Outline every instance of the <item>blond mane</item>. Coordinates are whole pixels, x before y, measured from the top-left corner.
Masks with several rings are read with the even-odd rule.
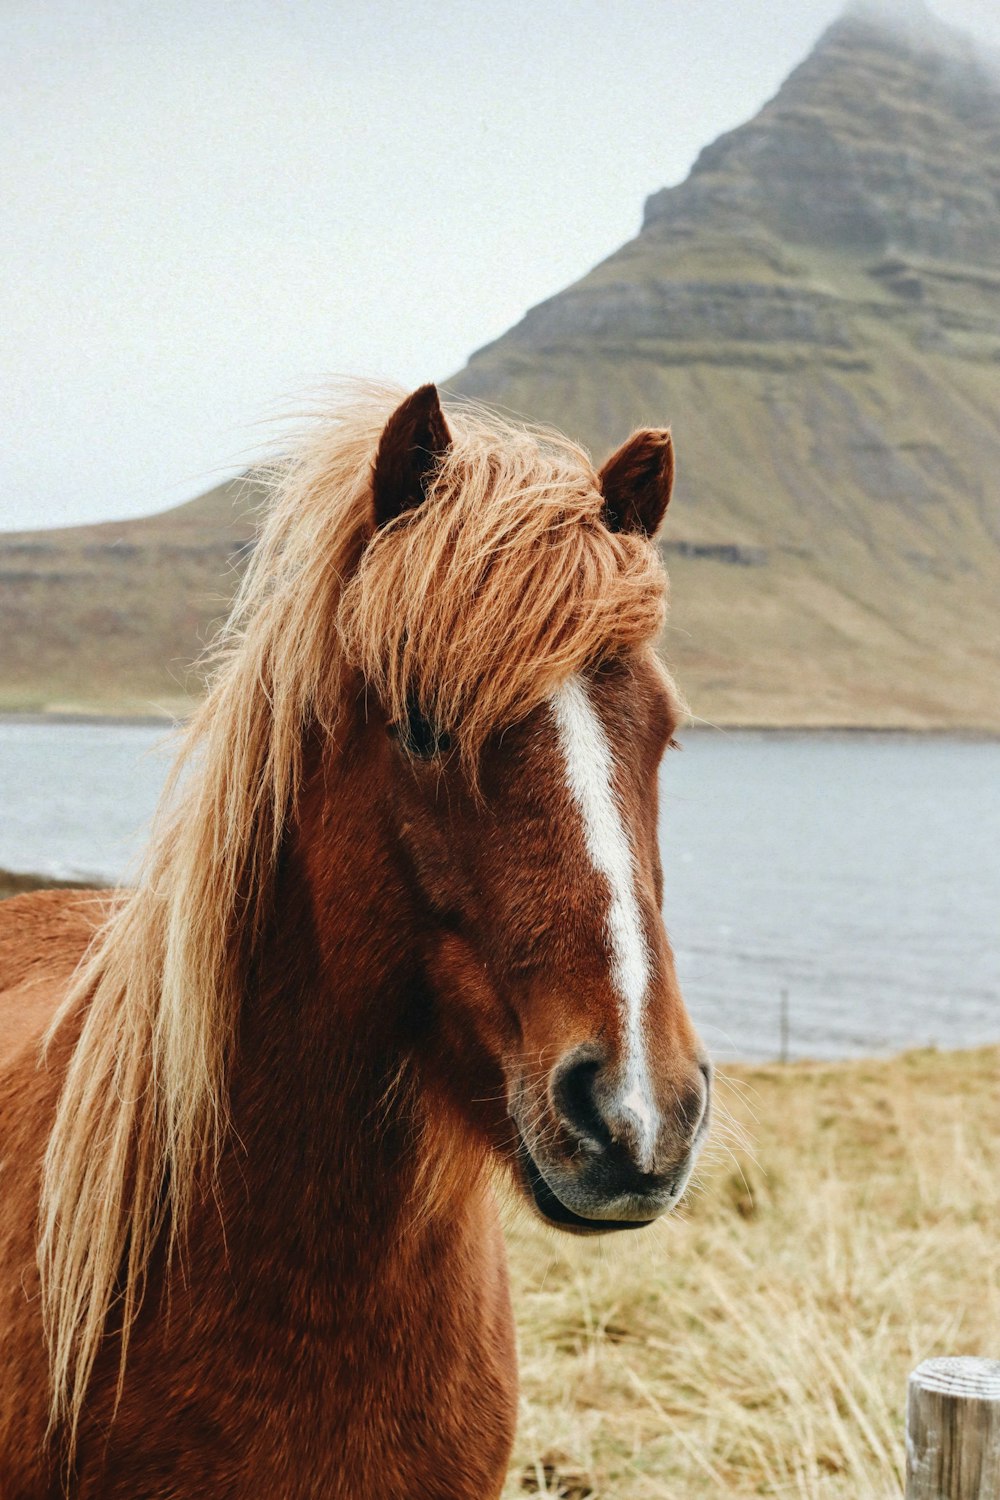
[[[228,1073],[248,964],[269,912],[276,855],[295,816],[307,729],[335,736],[348,685],[359,671],[381,698],[390,717],[402,719],[413,700],[454,737],[470,774],[486,735],[528,713],[566,676],[604,654],[650,641],[663,621],[665,579],[653,546],[634,535],[613,536],[603,524],[595,474],[584,451],[558,434],[515,426],[470,406],[448,406],[453,442],[422,505],[372,536],[371,469],[382,428],[403,393],[366,387],[317,424],[294,455],[277,469],[258,544],[218,646],[211,686],[188,726],[154,825],[140,880],[122,899],[81,965],[49,1036],[82,1016],[44,1163],[39,1260],[52,1375],[52,1423],[65,1423],[72,1444],[109,1310],[121,1300],[120,1394],[128,1346],[154,1246],[181,1242],[195,1197],[214,1169],[227,1127]]]

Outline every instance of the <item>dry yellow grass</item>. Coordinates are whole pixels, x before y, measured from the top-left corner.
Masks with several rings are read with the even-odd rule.
[[[696,1187],[679,1215],[634,1237],[582,1242],[549,1232],[513,1208],[509,1235],[522,1373],[521,1417],[505,1500],[532,1493],[611,1500],[749,1495],[885,1500],[902,1494],[905,1387],[909,1370],[924,1357],[945,1353],[1000,1354],[1000,1048],[953,1054],[924,1051],[884,1062],[728,1069],[718,1091],[732,1119],[719,1118]]]

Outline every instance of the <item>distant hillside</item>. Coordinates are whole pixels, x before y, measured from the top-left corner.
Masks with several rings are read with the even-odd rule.
[[[856,8],[832,26],[759,116],[705,148],[686,182],[650,197],[639,235],[577,283],[535,308],[448,383],[453,389],[557,425],[588,442],[598,458],[638,423],[672,421],[679,455],[679,483],[663,540],[675,600],[665,645],[698,716],[726,723],[1000,728],[1000,85],[990,63],[913,3],[892,26],[873,8]],[[191,682],[184,670],[231,590],[251,529],[224,489],[160,518],[118,526],[0,538],[0,704],[162,702]]]
[[[0,710],[52,710],[121,713],[185,712],[201,686],[192,664],[227,611],[244,560],[253,542],[253,508],[264,496],[260,487],[232,480],[188,503],[149,518],[46,531],[0,534]]]

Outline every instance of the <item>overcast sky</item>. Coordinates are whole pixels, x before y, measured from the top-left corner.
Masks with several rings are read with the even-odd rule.
[[[241,0],[3,0],[0,195],[6,265],[0,283],[0,412],[0,530],[147,513],[191,496],[234,470],[261,440],[261,424],[331,372],[392,377],[406,385],[448,376],[537,302],[578,277],[638,230],[645,195],[684,177],[700,147],[756,111],[842,8],[841,0],[469,0]],[[997,0],[937,0],[936,14],[1000,47]]]

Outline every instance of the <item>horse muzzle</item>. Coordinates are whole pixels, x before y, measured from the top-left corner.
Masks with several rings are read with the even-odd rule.
[[[511,1114],[518,1131],[517,1162],[522,1186],[542,1217],[551,1224],[576,1233],[602,1233],[644,1227],[675,1206],[683,1195],[709,1126],[711,1071],[706,1061],[698,1061],[694,1078],[686,1090],[672,1089],[677,1102],[667,1115],[646,1100],[640,1103],[626,1086],[615,1087],[591,1052],[580,1049],[554,1068],[545,1109],[531,1108],[522,1092],[512,1101]],[[529,1120],[541,1120],[541,1127],[531,1128]]]

